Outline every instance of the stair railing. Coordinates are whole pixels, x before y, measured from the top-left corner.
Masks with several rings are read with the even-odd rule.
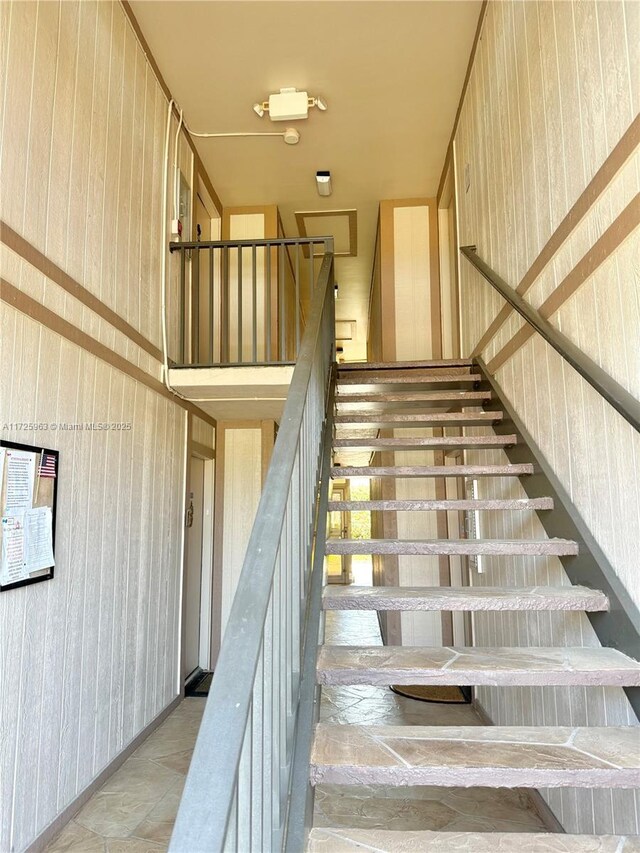
[[[307,808],[309,746],[317,704],[314,666],[319,632],[331,440],[335,319],[332,241],[328,240],[314,292],[307,324],[221,648],[169,848],[180,853],[232,851],[260,853],[291,848],[287,841],[290,824],[301,837]]]
[[[605,399],[633,426],[636,431],[640,431],[640,402],[569,339],[550,323],[529,303],[512,288],[490,267],[477,255],[475,245],[461,247],[460,251],[475,268],[514,309]]]
[[[212,366],[292,364],[296,361],[305,327],[303,302],[310,294],[315,277],[315,260],[326,248],[325,237],[217,241],[209,242],[170,242],[169,251],[179,257],[173,268],[171,288],[178,305],[175,320],[172,360],[175,366]]]

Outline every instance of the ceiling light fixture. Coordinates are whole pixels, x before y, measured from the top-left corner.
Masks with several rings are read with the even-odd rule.
[[[269,95],[268,100],[253,104],[253,110],[261,118],[267,111],[272,121],[285,121],[307,119],[309,107],[317,107],[322,111],[327,110],[327,103],[322,98],[310,96],[306,91],[298,91],[295,87],[281,88],[279,93]]]
[[[318,194],[325,197],[331,195],[332,190],[331,179],[331,175],[329,171],[318,171],[316,174],[316,181]]]

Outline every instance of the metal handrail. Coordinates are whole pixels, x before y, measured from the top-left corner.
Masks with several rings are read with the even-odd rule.
[[[490,267],[477,255],[475,245],[460,247],[460,251],[467,259],[494,288],[580,375],[629,422],[636,431],[640,431],[640,402],[568,338],[550,323],[512,288]]]
[[[169,360],[176,366],[199,367],[253,365],[264,363],[282,365],[297,359],[306,323],[304,304],[307,292],[311,299],[315,272],[315,259],[332,250],[332,238],[324,237],[299,238],[265,238],[257,240],[191,241],[170,242],[169,249],[179,257],[172,263],[171,286],[179,310],[172,314]]]
[[[259,247],[274,247],[280,245],[285,245],[322,244],[326,246],[328,240],[333,239],[328,237],[301,237],[299,238],[270,238],[242,240],[210,241],[194,241],[190,242],[182,241],[173,241],[169,243],[169,248],[170,252],[182,249],[190,249],[199,248],[203,249],[212,248],[250,248],[254,246]]]
[[[327,430],[331,430],[330,381],[335,355],[334,329],[333,252],[326,252],[321,266],[302,343],[224,636],[172,837],[170,851],[184,853],[202,849],[216,853],[223,850],[262,851],[282,849],[286,842],[287,809],[291,793],[303,664],[312,590],[321,588],[310,580],[318,565],[317,552],[324,544],[317,527],[323,523],[320,485],[327,489],[328,467],[323,459]]]

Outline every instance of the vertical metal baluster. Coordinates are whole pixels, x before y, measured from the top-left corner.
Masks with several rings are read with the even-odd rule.
[[[264,754],[263,758],[262,809],[263,826],[262,831],[265,851],[269,849],[273,833],[273,800],[272,777],[274,754],[273,730],[273,592],[272,591],[265,622],[263,645],[263,748]]]
[[[180,347],[181,359],[184,364],[188,363],[187,359],[185,330],[186,318],[186,250],[182,247],[180,250]]]
[[[199,342],[200,308],[200,291],[199,264],[200,250],[197,248],[192,249],[192,279],[191,286],[192,294],[191,317],[192,343],[192,363],[197,364],[200,362]]]
[[[281,543],[277,560],[272,597],[272,615],[273,622],[272,647],[272,745],[273,743],[271,774],[272,809],[272,831],[273,837],[280,825],[280,777],[281,755],[280,722],[281,707],[280,700],[281,695],[280,672],[281,638],[280,590],[283,555]]]
[[[209,363],[214,364],[214,340],[215,302],[214,279],[215,251],[211,246],[209,250],[209,348]]]
[[[224,246],[222,252],[222,262],[220,292],[220,324],[221,328],[220,343],[220,362],[223,364],[229,362],[228,319],[228,291],[229,269],[229,258],[228,247]]]
[[[272,267],[271,262],[271,244],[267,244],[266,249],[266,282],[265,286],[266,298],[266,327],[265,362],[272,362],[271,347],[271,310],[272,288],[271,271]]]
[[[242,247],[238,247],[238,278],[237,282],[238,302],[237,308],[238,312],[238,349],[237,362],[242,364],[243,358],[243,348],[242,333],[243,311],[242,264]]]
[[[264,744],[263,746],[264,726],[263,686],[264,680],[264,646],[260,653],[254,684],[252,706],[253,711],[252,724],[252,765],[251,788],[251,807],[253,815],[251,829],[250,849],[257,851],[265,849],[263,843],[263,817],[262,813],[263,791]]]
[[[308,249],[309,257],[308,255],[309,264],[308,268],[309,284],[309,300],[311,300],[313,296],[315,287],[314,274],[314,243],[308,243]]]
[[[238,851],[251,850],[252,809],[251,783],[252,775],[252,757],[253,707],[250,708],[244,739],[240,757],[237,782],[237,826],[236,843]]]
[[[287,361],[286,344],[285,311],[285,290],[284,283],[285,279],[284,275],[285,269],[284,263],[285,257],[284,245],[281,243],[279,246],[278,258],[279,256],[278,266],[279,290],[279,313],[280,335],[280,352],[279,361]]]
[[[257,277],[257,252],[255,244],[252,248],[252,323],[253,327],[252,336],[252,359],[255,364],[257,361]]]
[[[300,244],[296,242],[295,261],[295,304],[296,328],[296,344],[295,357],[297,361],[300,348],[301,326],[300,286],[300,261],[299,257],[300,251]]]

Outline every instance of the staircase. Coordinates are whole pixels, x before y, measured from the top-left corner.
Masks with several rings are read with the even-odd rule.
[[[640,729],[635,727],[361,726],[318,724],[311,759],[311,784],[434,786],[634,788],[640,785]],[[342,365],[338,372],[335,454],[365,454],[431,450],[512,448],[519,436],[495,433],[492,427],[503,422],[503,412],[485,408],[492,403],[492,391],[471,360]],[[640,687],[640,663],[614,648],[349,647],[323,645],[317,659],[317,680],[320,685],[595,686]],[[594,615],[609,610],[608,596],[600,590],[578,585],[549,587],[325,587],[323,601],[324,610],[425,611],[583,611]],[[640,850],[639,839],[605,836],[396,831],[313,828],[307,848],[315,853],[364,849],[380,851],[468,851],[584,851],[626,853]],[[438,538],[425,540],[379,539],[364,540],[328,539],[326,554],[482,556],[553,555],[570,559],[579,554],[578,542],[567,539],[511,540]],[[348,501],[330,501],[328,510],[394,512],[535,510],[550,513],[555,510],[552,496],[513,500],[435,499]],[[451,478],[453,467],[440,464],[409,466],[363,464],[334,466],[332,476],[384,478]],[[497,465],[456,465],[455,476],[528,478],[536,473],[532,463]],[[442,435],[442,427],[485,427],[483,435]],[[402,437],[395,431],[405,428],[433,428],[434,435]],[[378,430],[394,430],[392,437],[377,436]]]

